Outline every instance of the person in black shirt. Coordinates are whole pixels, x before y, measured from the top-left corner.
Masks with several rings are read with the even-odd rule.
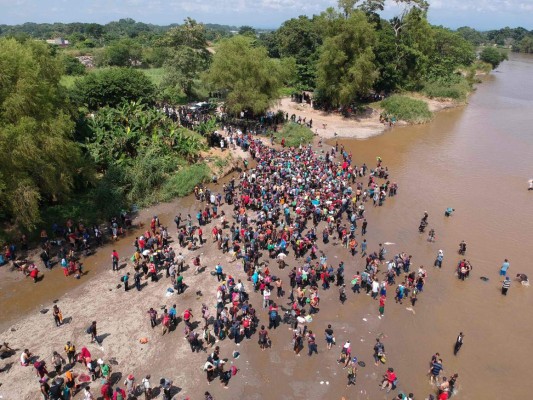
[[[463,340],[464,336],[462,332],[460,332],[456,340],[456,342],[454,348],[454,355],[458,355],[457,354],[461,347],[463,343]]]

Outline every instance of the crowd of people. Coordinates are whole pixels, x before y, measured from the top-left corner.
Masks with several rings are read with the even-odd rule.
[[[190,289],[185,280],[189,273],[204,273],[205,266],[196,250],[204,246],[212,246],[231,257],[231,263],[242,264],[243,275],[230,272],[237,270],[220,262],[209,267],[213,280],[214,308],[202,303],[200,315],[195,318],[192,307],[178,311],[177,305],[165,306],[160,313],[153,306],[146,310],[148,324],[154,329],[159,326],[163,335],[175,332],[178,325],[183,321],[183,337],[189,342],[191,352],[209,352],[203,367],[209,385],[217,378],[225,389],[239,368],[226,366],[218,341],[231,340],[237,346],[256,337],[261,350],[266,351],[274,345],[270,335],[283,323],[289,325],[292,351],[299,357],[306,343],[309,357],[319,354],[319,337],[309,326],[321,308],[323,293],[336,287],[340,304],[350,301],[346,287],[348,282],[353,296],[366,294],[376,301],[378,318],[384,318],[388,294],[393,293],[397,305],[407,301],[414,307],[425,287],[429,274],[424,266],[414,267],[412,255],[405,251],[388,256],[387,245],[380,243],[371,251],[365,237],[370,227],[365,210],[370,203],[375,207],[382,207],[398,193],[399,186],[389,179],[389,171],[379,156],[373,169],[364,164],[355,165],[352,154],[337,144],[328,151],[318,152],[308,145],[297,148],[274,147],[238,129],[226,128],[223,134],[227,142],[249,151],[252,161],[244,163],[238,180],[233,178],[217,192],[205,187],[194,188],[198,211],[195,216],[177,214],[174,220],[176,227],[175,241],[171,230],[154,215],[147,229],[133,241],[132,271],[124,272],[120,279],[125,291],[142,289],[144,280],[156,285],[161,278],[170,283],[169,294],[178,296]],[[45,360],[35,358],[26,348],[19,359],[22,366],[33,366],[39,379],[41,394],[45,400],[70,400],[79,390],[87,400],[98,397],[91,391],[90,383],[103,379],[99,394],[106,400],[122,400],[143,394],[146,400],[153,398],[155,386],[160,390],[164,399],[172,399],[174,386],[171,379],[161,378],[158,385],[152,384],[148,374],[139,383],[131,373],[122,384],[112,377],[111,360],[93,359],[87,347],[82,347],[80,353],[69,340],[64,347],[65,358],[56,350],[49,359],[55,371],[47,371]],[[56,243],[55,254],[66,276],[84,274],[79,253],[102,241],[99,227],[88,228],[68,222],[65,228],[54,230],[54,238],[64,238]],[[442,360],[437,352],[432,358],[428,374],[435,387],[433,395],[442,400],[452,397],[458,376],[457,372],[441,380]],[[353,258],[359,257],[364,260],[365,268],[346,278],[344,262],[334,265],[324,248],[332,241]],[[365,367],[353,354],[348,337],[341,348],[338,363],[347,372],[347,386],[357,385],[358,366]],[[397,390],[398,380],[395,369],[387,366],[379,386],[386,391]],[[132,223],[125,214],[110,223],[110,236],[117,240],[123,229]],[[388,363],[382,338],[377,338],[373,349],[376,368]],[[45,268],[51,268],[51,242],[45,232],[41,235],[43,250],[41,258]],[[457,276],[462,280],[468,279],[472,264],[464,258],[457,264]],[[330,323],[325,330],[324,338],[328,351],[337,343]],[[112,270],[120,274],[119,254],[113,249],[110,263]],[[56,304],[52,313],[56,326],[62,326],[62,312]],[[92,341],[100,342],[94,320],[87,330]],[[439,249],[434,264],[435,268],[443,268],[444,251]],[[418,228],[422,234],[428,224],[429,214],[425,212]],[[454,355],[462,348],[462,331],[455,344]],[[413,394],[400,392],[395,398],[414,400]],[[506,259],[499,272],[506,277],[510,264]],[[507,294],[510,284],[508,275],[502,286],[502,294]],[[73,371],[77,362],[86,369],[81,374]],[[8,256],[16,263],[15,248],[9,248]],[[466,242],[461,241],[459,254],[466,254]],[[288,266],[287,257],[291,253],[295,263]],[[431,242],[436,241],[434,230],[427,239]],[[205,399],[212,399],[210,392],[205,392]],[[289,308],[279,305],[287,300]],[[190,261],[194,268],[186,269]],[[238,359],[238,351],[231,355]]]

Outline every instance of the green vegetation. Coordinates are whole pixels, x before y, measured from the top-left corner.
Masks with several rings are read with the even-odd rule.
[[[207,48],[206,31],[204,26],[187,17],[183,26],[176,27],[167,32],[165,36],[160,40],[160,44],[167,46],[168,54],[167,60],[164,63],[164,77],[161,85],[166,98],[174,99],[184,96],[188,99],[201,97],[202,87],[200,80],[200,76],[208,67],[212,58]]]
[[[164,76],[164,69],[162,68],[151,68],[147,69],[142,69],[141,71],[148,77],[151,82],[155,87],[159,87],[161,84],[163,80]]]
[[[168,201],[175,197],[181,197],[191,193],[195,186],[201,183],[208,181],[211,177],[209,168],[204,164],[196,164],[185,167],[170,177],[163,186],[161,192],[161,201]]]
[[[396,0],[395,15],[389,21],[377,14],[389,5],[383,0],[339,0],[338,5],[312,17],[301,16],[284,22],[277,31],[261,31],[248,26],[230,27],[215,24],[205,25],[188,18],[180,25],[157,26],[125,19],[102,25],[92,23],[0,25],[0,152],[0,219],[29,230],[41,222],[48,224],[71,217],[91,223],[132,205],[144,205],[186,194],[197,184],[210,178],[209,166],[200,163],[199,154],[207,146],[204,137],[217,128],[217,119],[203,121],[193,132],[180,126],[155,109],[154,104],[161,100],[173,104],[217,98],[224,102],[224,111],[232,118],[246,110],[246,117],[259,118],[281,97],[303,90],[313,90],[314,104],[327,110],[341,108],[358,109],[377,93],[391,94],[409,91],[421,92],[430,97],[464,100],[474,81],[476,71],[496,67],[504,58],[494,44],[525,52],[533,52],[533,32],[521,28],[482,32],[465,27],[455,31],[431,25],[427,20],[428,4],[425,0]],[[392,95],[380,104],[389,116],[411,122],[425,122],[432,117],[425,103],[405,96]],[[283,137],[288,147],[312,142],[312,130],[296,124],[288,124],[275,136],[279,143]],[[87,71],[76,56],[92,56],[96,68]],[[485,44],[478,62],[473,48]],[[69,41],[68,47],[63,40],[49,45],[43,40],[61,38]],[[223,168],[223,159],[213,163],[215,169]]]
[[[421,100],[415,99],[401,95],[394,95],[385,99],[381,102],[381,106],[384,110],[388,117],[394,117],[394,118],[412,123],[424,123],[432,119],[432,114],[429,110],[427,103]]]
[[[148,77],[153,86],[160,87],[164,77],[164,68],[149,68],[147,69],[138,69]],[[74,88],[75,83],[82,77],[79,75],[76,76],[72,75],[62,75],[60,81],[61,85],[68,89]],[[90,74],[104,70],[108,69],[110,68],[97,68],[90,70],[86,70],[84,66],[85,73]]]
[[[484,47],[480,54],[480,60],[487,63],[491,65],[493,69],[497,68],[501,62],[507,59],[507,55],[503,52],[493,47]]]
[[[443,80],[434,80],[425,82],[421,91],[422,93],[431,98],[450,98],[455,100],[464,101],[471,90],[471,85],[468,80],[460,75],[456,75],[455,79]]]
[[[41,42],[28,41],[23,44],[13,39],[0,39],[0,73],[2,84],[0,88],[0,150],[2,157],[0,164],[0,209],[2,213],[26,228],[33,228],[40,218],[40,207],[43,201],[61,201],[67,199],[78,180],[82,180],[86,168],[83,164],[79,147],[72,140],[74,124],[69,114],[67,100],[59,83],[62,71],[61,61],[56,57],[52,56],[50,48]]]
[[[320,53],[317,65],[317,78],[316,82],[317,96],[319,100],[335,107],[350,104],[358,95],[368,93],[378,76],[374,61],[375,57],[371,47],[375,44],[375,33],[372,26],[368,21],[364,13],[359,11],[349,13],[346,19],[338,17],[336,25],[331,26],[323,45],[320,49]]]
[[[285,146],[290,147],[296,147],[300,145],[304,145],[308,144],[312,142],[314,136],[312,131],[308,127],[292,122],[285,124],[285,125],[281,131],[277,132],[274,136],[277,143],[281,143],[282,139],[285,138]]]
[[[74,86],[71,91],[73,100],[80,105],[84,105],[90,110],[95,110],[104,106],[116,106],[124,102],[133,101],[141,98],[146,102],[152,102],[155,97],[155,88],[149,79],[142,71],[130,68],[109,68],[93,72],[76,81]]]
[[[245,109],[249,109],[255,114],[260,114],[265,112],[279,96],[285,74],[282,64],[277,63],[270,59],[264,47],[254,47],[251,38],[244,36],[237,36],[221,41],[213,58],[213,62],[205,77],[208,83],[216,90],[227,91],[226,106],[229,112],[238,113]]]

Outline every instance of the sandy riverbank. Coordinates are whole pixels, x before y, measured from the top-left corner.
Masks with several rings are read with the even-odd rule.
[[[336,137],[359,139],[366,139],[381,134],[391,127],[387,124],[380,122],[379,118],[381,111],[379,108],[367,107],[364,113],[358,115],[350,118],[346,118],[337,113],[328,113],[313,109],[309,104],[292,102],[290,96],[280,100],[277,106],[271,108],[276,111],[281,110],[290,115],[294,114],[298,117],[306,118],[307,122],[313,120],[313,126],[312,130],[319,136],[325,139],[330,139]],[[431,99],[415,93],[408,96],[425,101],[428,105],[429,109],[433,113],[463,105],[450,99]],[[399,121],[395,124],[402,127],[409,124],[404,121]]]
[[[284,325],[273,337],[276,348],[266,354],[258,352],[256,338],[238,348],[242,355],[237,361],[230,356],[237,347],[228,340],[220,342],[223,357],[235,362],[241,372],[225,392],[217,382],[208,387],[201,366],[205,360],[206,353],[191,354],[188,344],[183,338],[183,323],[179,324],[176,330],[162,337],[161,328],[151,329],[146,312],[150,306],[159,309],[163,305],[177,304],[178,312],[182,313],[185,308],[192,307],[194,316],[199,316],[202,302],[214,307],[216,280],[208,273],[220,259],[225,265],[226,271],[238,278],[245,279],[238,263],[230,264],[229,256],[224,256],[211,244],[210,231],[213,223],[203,229],[208,242],[198,251],[184,253],[188,261],[199,253],[208,271],[195,276],[190,270],[184,273],[185,281],[190,287],[183,295],[164,296],[169,282],[163,278],[157,283],[148,282],[141,292],[134,290],[127,292],[117,286],[120,276],[133,270],[129,263],[117,274],[109,270],[109,253],[115,247],[123,259],[128,259],[132,252],[131,243],[135,234],[143,231],[132,232],[129,237],[99,250],[95,256],[86,260],[86,269],[90,272],[83,283],[69,278],[64,278],[57,269],[47,274],[45,281],[35,285],[28,280],[18,283],[20,289],[13,293],[10,302],[30,302],[32,293],[48,285],[48,291],[44,294],[42,308],[52,309],[52,299],[58,299],[58,303],[69,323],[59,328],[55,328],[50,311],[43,315],[34,306],[7,328],[0,336],[0,340],[9,342],[11,346],[18,349],[17,355],[5,360],[0,367],[11,364],[10,369],[0,375],[0,394],[6,399],[15,398],[32,399],[37,397],[38,385],[33,369],[19,366],[18,357],[22,349],[26,348],[49,361],[53,350],[62,351],[65,341],[70,340],[79,348],[87,346],[95,358],[117,359],[114,371],[121,374],[121,381],[132,372],[138,380],[150,372],[155,383],[161,376],[172,378],[181,391],[178,398],[189,396],[193,399],[201,398],[204,390],[209,389],[218,400],[246,394],[249,398],[268,398],[263,396],[250,396],[249,388],[265,389],[261,381],[261,368],[269,368],[270,362],[286,369],[294,369],[295,375],[308,369],[306,365],[292,360],[288,345],[291,336]],[[369,320],[368,329],[360,330],[361,322],[348,323],[351,318],[348,309],[340,313],[337,308],[336,293],[324,293],[325,304],[315,326],[321,326],[339,319],[344,326],[338,337],[339,342],[351,336],[370,343],[380,329],[377,318],[369,317],[372,305],[358,305],[354,310]],[[190,196],[170,203],[160,204],[141,211],[135,222],[146,223],[152,215],[157,214],[162,222],[174,231],[173,218],[176,212],[194,215],[199,205]],[[91,345],[85,330],[92,320],[98,321],[100,335],[104,337],[102,346]],[[347,136],[353,128],[353,121],[336,116],[324,116],[324,121],[334,121]],[[333,379],[344,381],[344,374],[325,370],[313,361],[312,367]],[[318,134],[324,138],[333,137],[335,132],[329,122],[323,122],[329,125]],[[371,360],[371,348],[365,348],[357,352],[365,360]],[[335,351],[321,359],[329,364],[334,363]],[[323,249],[334,254],[338,253],[333,243]],[[355,131],[362,135],[368,127],[357,126]],[[140,337],[147,337],[150,341],[143,346],[139,342]],[[69,292],[63,296],[54,296],[55,285],[60,289],[56,293]],[[252,295],[252,303],[257,306],[260,302],[257,295]],[[99,392],[100,384],[92,384],[95,394]],[[374,381],[380,377],[373,372],[369,379]],[[368,137],[379,133],[376,125]],[[298,265],[290,256],[288,265]],[[83,368],[79,365],[74,370],[83,373]],[[283,393],[282,387],[276,387],[276,393]],[[339,253],[339,261],[347,255]],[[56,282],[68,282],[71,287]],[[287,281],[286,272],[280,275]],[[224,209],[228,214],[229,209],[226,205]],[[316,398],[308,395],[301,398]]]

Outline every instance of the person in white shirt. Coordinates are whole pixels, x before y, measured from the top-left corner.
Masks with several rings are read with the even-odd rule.
[[[87,385],[84,389],[83,396],[84,394],[83,400],[93,400],[95,399],[91,392],[90,391],[90,387],[88,386]]]
[[[147,375],[141,382],[142,387],[145,395],[145,400],[151,400],[152,396],[152,390],[150,382],[151,375]]]
[[[265,308],[269,306],[270,297],[271,293],[271,292],[267,285],[263,291],[263,308]]]

